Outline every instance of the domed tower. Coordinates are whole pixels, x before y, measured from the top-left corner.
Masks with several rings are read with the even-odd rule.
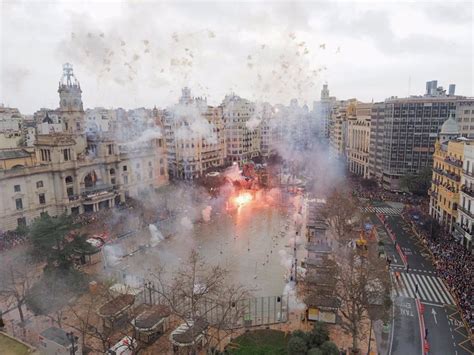
[[[60,99],[59,109],[65,132],[79,135],[84,134],[84,124],[85,120],[80,85],[73,72],[73,68],[71,64],[67,63],[63,65],[63,74],[59,84],[58,92]]]
[[[441,129],[439,135],[439,140],[441,144],[456,138],[460,136],[460,134],[459,127],[457,122],[452,115],[452,113],[450,113],[449,118],[445,121],[441,127]]]

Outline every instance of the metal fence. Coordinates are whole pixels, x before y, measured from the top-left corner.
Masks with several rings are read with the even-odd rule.
[[[246,327],[255,327],[287,322],[289,317],[289,308],[288,295],[279,295],[275,296],[267,296],[247,298],[234,303],[226,304],[221,301],[206,297],[201,299],[192,306],[190,299],[171,300],[180,315],[193,312],[206,319],[209,324],[217,324],[221,328],[225,328],[230,329]],[[144,303],[151,304],[167,304],[168,301],[156,290],[152,283],[144,284]]]

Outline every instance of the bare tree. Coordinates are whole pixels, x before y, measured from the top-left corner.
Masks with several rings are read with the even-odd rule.
[[[12,254],[4,258],[0,272],[0,294],[7,304],[12,305],[14,304],[18,311],[21,322],[23,323],[25,319],[23,307],[26,301],[26,295],[34,280],[37,270],[29,257],[23,254]]]
[[[365,233],[356,227],[363,224],[362,214],[358,212],[357,207],[348,192],[334,191],[327,200],[327,206],[324,212],[325,216],[330,223],[335,240],[332,257],[323,261],[323,267],[330,269],[334,284],[333,288],[334,292],[327,292],[327,288],[321,287],[312,288],[308,291],[321,298],[333,298],[337,295],[339,310],[342,320],[341,327],[352,335],[352,348],[355,350],[359,348],[359,341],[365,335],[361,330],[362,325],[372,316],[377,313],[380,318],[386,318],[390,308],[390,278],[385,261],[378,256],[376,240],[368,240],[364,237]],[[376,307],[379,312],[372,312]]]
[[[358,211],[357,206],[353,198],[347,190],[343,189],[334,189],[328,197],[326,203],[326,205],[322,212],[323,218],[324,216],[332,228],[339,242],[344,243],[350,241],[353,235],[354,227],[356,225],[355,220],[358,216],[359,211]]]
[[[112,345],[111,338],[122,338],[130,334],[128,327],[120,328],[107,328],[103,327],[103,322],[98,313],[98,309],[106,302],[111,300],[115,297],[109,291],[110,282],[98,286],[94,292],[89,292],[74,302],[69,304],[66,311],[73,316],[68,319],[67,326],[79,332],[83,349],[87,349],[100,353],[106,352]],[[134,344],[130,341],[129,350],[138,351],[140,344]]]
[[[212,332],[208,331],[207,333],[205,346],[211,346],[219,349],[224,338],[232,332],[238,320],[242,318],[243,313],[242,300],[249,297],[249,292],[242,287],[228,283],[229,271],[219,266],[209,266],[196,251],[192,251],[186,263],[170,277],[166,276],[163,269],[159,269],[155,276],[156,281],[154,290],[159,296],[160,301],[170,307],[172,313],[189,327],[192,339],[200,335],[193,333],[194,329],[193,324],[204,321],[208,326],[213,328]],[[193,343],[192,350],[196,351],[198,345]]]

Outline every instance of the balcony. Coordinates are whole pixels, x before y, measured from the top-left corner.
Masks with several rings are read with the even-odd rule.
[[[463,169],[463,173],[468,176],[471,177],[473,177],[474,179],[474,173],[472,172],[470,172],[465,169]]]
[[[458,206],[458,210],[459,210],[471,218],[474,218],[474,217],[473,213],[472,215],[470,211],[460,205]]]
[[[435,198],[436,199],[438,195],[439,194],[435,191],[430,189],[429,191],[429,195]]]
[[[461,187],[461,191],[468,195],[468,196],[473,197],[474,197],[474,190],[467,187],[468,186],[462,185]]]
[[[100,200],[98,199],[108,198],[112,197],[118,189],[119,188],[115,185],[105,184],[104,185],[100,185],[83,189],[81,189],[81,197],[83,197],[85,201]]]
[[[462,178],[458,175],[441,169],[435,168],[433,168],[433,171],[441,175],[445,176],[450,179],[454,181],[459,182],[461,179]]]
[[[451,157],[446,157],[443,161],[453,166],[458,168],[462,168],[463,164],[463,162],[461,160],[455,159]]]
[[[466,235],[471,236],[474,234],[473,231],[469,230],[468,226],[466,225],[462,226],[458,223],[454,223],[454,229],[462,236]]]

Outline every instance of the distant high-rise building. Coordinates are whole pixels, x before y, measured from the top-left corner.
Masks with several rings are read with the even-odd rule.
[[[450,84],[449,87],[449,92],[448,90],[449,95],[453,96],[454,94],[455,96],[455,91],[456,85],[454,84]]]
[[[382,103],[375,104],[372,109],[371,126],[369,169],[369,176],[378,180],[386,190],[401,190],[399,183],[402,176],[419,173],[423,168],[431,167],[435,143],[441,126],[451,114],[455,115],[457,106],[463,101],[470,101],[463,97],[447,95],[443,87],[437,87],[437,81],[434,80],[426,83],[426,92],[424,96],[413,96],[406,98],[391,98]]]
[[[320,101],[315,101],[313,109],[314,119],[319,123],[317,129],[320,137],[325,138],[329,138],[329,127],[331,116],[331,112],[336,99],[334,97],[330,97],[329,89],[328,88],[328,84],[324,84],[322,90],[321,89]]]

